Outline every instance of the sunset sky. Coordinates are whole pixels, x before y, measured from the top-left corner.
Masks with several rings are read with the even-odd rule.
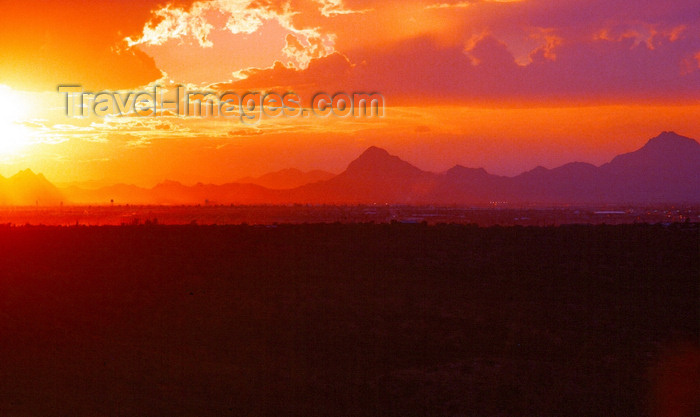
[[[602,164],[617,154],[634,150],[664,130],[700,139],[700,5],[697,0],[383,0],[297,0],[131,1],[103,0],[33,1],[3,2],[0,24],[0,175],[7,176],[26,168],[43,173],[51,182],[106,184],[122,182],[150,186],[168,178],[190,184],[198,182],[221,183],[291,167],[339,172],[370,144],[382,147],[423,169],[441,172],[456,164],[484,168],[493,174],[514,175],[539,165],[551,168],[574,160]],[[273,118],[249,126],[236,119],[211,118],[151,117],[67,118],[58,85],[79,84],[89,91],[144,89],[156,82],[166,88],[182,84],[193,90],[298,92],[305,99],[317,92],[380,92],[387,100],[383,118]]]

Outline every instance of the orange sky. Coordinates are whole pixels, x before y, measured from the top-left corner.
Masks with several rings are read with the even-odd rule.
[[[93,181],[106,184],[120,182],[152,185],[166,178],[193,184],[198,181],[219,183],[289,167],[339,171],[369,145],[381,146],[424,169],[440,171],[457,164],[485,168],[492,173],[512,175],[539,165],[550,167],[577,160],[601,164],[619,153],[634,150],[664,129],[700,139],[700,22],[697,1],[625,0],[477,0],[465,1],[275,0],[161,1],[18,1],[4,5],[0,23],[0,126],[4,132],[0,146],[0,176],[28,167],[59,183]],[[384,118],[275,118],[249,126],[236,120],[169,117],[66,118],[58,84],[80,84],[90,91],[139,89],[157,83],[166,87],[182,83],[193,89],[295,91],[305,98],[317,92],[381,92],[387,105]]]

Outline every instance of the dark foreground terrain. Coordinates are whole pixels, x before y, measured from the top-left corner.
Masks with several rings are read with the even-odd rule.
[[[404,224],[231,226],[0,227],[0,416],[23,416],[599,416],[692,415],[698,363],[700,250],[698,225],[648,225],[479,228],[473,226]]]
[[[665,224],[687,222],[700,223],[700,205],[617,206],[557,207],[502,207],[496,204],[489,207],[447,207],[400,205],[279,205],[225,206],[221,205],[197,206],[138,206],[128,205],[100,206],[30,207],[0,206],[0,225],[53,225],[60,226],[83,225],[135,225],[153,223],[172,225],[228,225],[245,224],[258,225],[318,223],[423,223],[433,224],[446,223],[473,224],[486,227],[494,225],[509,226],[548,226],[574,224],[604,224],[660,223]]]

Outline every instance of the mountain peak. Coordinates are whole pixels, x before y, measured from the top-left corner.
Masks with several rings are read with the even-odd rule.
[[[700,144],[693,139],[678,134],[672,131],[665,131],[657,136],[649,140],[642,149],[661,150],[669,150],[678,152],[682,152],[688,149],[697,149],[700,145]]]
[[[356,159],[349,164],[345,172],[346,175],[357,176],[393,177],[400,176],[414,176],[423,174],[424,172],[418,168],[381,148],[372,146],[367,149]]]
[[[184,185],[178,181],[170,180],[167,179],[157,184],[154,188],[159,188],[176,187],[180,187]]]
[[[12,177],[15,178],[34,177],[37,176],[32,170],[27,168],[28,169],[20,170]]]
[[[49,205],[57,204],[64,200],[58,189],[45,178],[43,174],[38,174],[30,169],[25,169],[20,171],[8,178],[3,180],[2,189],[0,192],[0,203],[12,205],[32,205],[36,204]]]
[[[48,183],[48,182],[42,173],[36,173],[30,169],[25,169],[20,171],[19,171],[14,175],[9,178],[14,181],[44,183]]]
[[[307,184],[330,179],[336,174],[320,170],[313,170],[305,172],[296,168],[286,168],[281,170],[269,173],[256,177],[246,177],[236,180],[237,183],[242,183],[259,185],[271,189],[292,189]]]
[[[365,150],[357,159],[370,158],[382,158],[391,157],[388,151],[382,148],[375,146],[371,146]]]
[[[669,138],[684,137],[674,132],[676,131],[664,131],[660,133],[656,138]]]
[[[451,168],[446,171],[447,176],[463,176],[467,175],[470,176],[485,177],[490,175],[483,167],[477,168],[473,168],[462,166],[464,165],[457,164]]]
[[[389,152],[381,148],[375,146],[371,146],[364,151],[359,157],[350,163],[347,169],[358,168],[367,168],[381,166],[391,164],[403,163],[407,164],[398,157],[390,154]]]

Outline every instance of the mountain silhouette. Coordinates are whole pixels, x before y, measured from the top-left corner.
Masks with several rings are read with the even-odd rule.
[[[302,203],[325,204],[386,204],[479,205],[497,202],[538,205],[568,204],[649,204],[700,203],[700,144],[695,140],[670,132],[663,132],[635,151],[619,155],[599,167],[583,162],[572,162],[553,169],[538,167],[513,177],[493,175],[482,168],[471,168],[458,165],[442,173],[427,172],[378,147],[369,147],[340,174],[292,188],[274,189],[246,181],[219,185],[209,184],[184,185],[178,182],[166,181],[150,189],[122,184],[90,190],[73,186],[62,190],[68,201],[75,204],[108,204],[113,200],[119,204],[279,204]],[[56,204],[63,199],[61,192],[42,176],[27,170],[7,179],[0,177],[0,204]],[[300,171],[291,169],[264,176],[271,182],[284,183],[283,177],[309,178]]]
[[[586,163],[579,162],[569,163],[553,169],[539,167],[514,177],[505,179],[499,183],[489,183],[475,184],[476,189],[480,186],[490,190],[489,199],[501,201],[568,204],[579,203],[589,204],[612,203],[625,203],[638,204],[700,202],[700,144],[694,140],[671,132],[663,132],[636,151],[616,156],[612,161],[599,167]]]
[[[506,202],[526,204],[587,204],[628,203],[635,204],[700,202],[700,143],[672,132],[663,132],[637,151],[617,156],[610,162],[599,167],[583,162],[574,162],[552,169],[540,167],[513,177],[492,175],[482,168],[469,168],[458,165],[441,174],[423,171],[380,148],[371,147],[349,164],[347,170],[329,181],[302,187],[303,192],[299,197],[300,201],[321,202],[370,203],[459,204],[488,204],[492,202]]]
[[[700,144],[694,140],[677,134],[673,132],[664,132],[658,136],[650,140],[639,150],[617,156],[610,162],[601,166],[600,170],[609,181],[604,184],[599,184],[601,189],[607,191],[607,199],[615,196],[620,199],[632,202],[668,202],[698,201],[700,186]]]
[[[423,202],[423,198],[434,186],[436,175],[422,170],[380,148],[373,146],[366,150],[356,159],[349,164],[345,171],[328,180],[306,185],[292,191],[291,196],[293,200],[309,203],[391,203],[414,204]]]
[[[320,181],[327,180],[335,176],[334,174],[320,170],[315,170],[304,172],[295,168],[288,168],[279,171],[268,173],[258,177],[247,177],[241,178],[235,181],[237,183],[258,185],[270,189],[291,189],[299,187],[303,185]]]
[[[492,202],[506,202],[526,204],[584,204],[629,203],[634,204],[700,202],[700,144],[694,140],[671,132],[663,132],[638,150],[616,157],[610,162],[599,167],[583,162],[574,162],[552,169],[538,167],[514,177],[492,175],[482,168],[469,168],[458,165],[441,174],[425,172],[382,149],[371,147],[350,164],[346,171],[329,181],[304,187],[300,200],[315,202],[447,204],[488,204]]]
[[[38,205],[59,205],[64,199],[60,190],[51,183],[41,174],[36,174],[32,171],[27,169],[17,173],[9,178],[0,177],[0,205],[15,205],[19,206]]]
[[[350,163],[347,168],[341,175],[356,180],[371,180],[376,181],[396,179],[415,179],[425,174],[423,171],[398,157],[390,154],[385,150],[372,145],[366,150],[355,160]]]
[[[117,204],[193,205],[220,204],[270,204],[282,202],[279,197],[279,191],[252,184],[229,183],[220,185],[200,183],[192,186],[188,186],[176,181],[165,180],[152,188],[144,188],[133,185],[119,184],[112,186],[95,189],[81,189],[77,187],[71,187],[64,190],[70,198],[70,202],[76,204],[109,204],[113,202]]]

